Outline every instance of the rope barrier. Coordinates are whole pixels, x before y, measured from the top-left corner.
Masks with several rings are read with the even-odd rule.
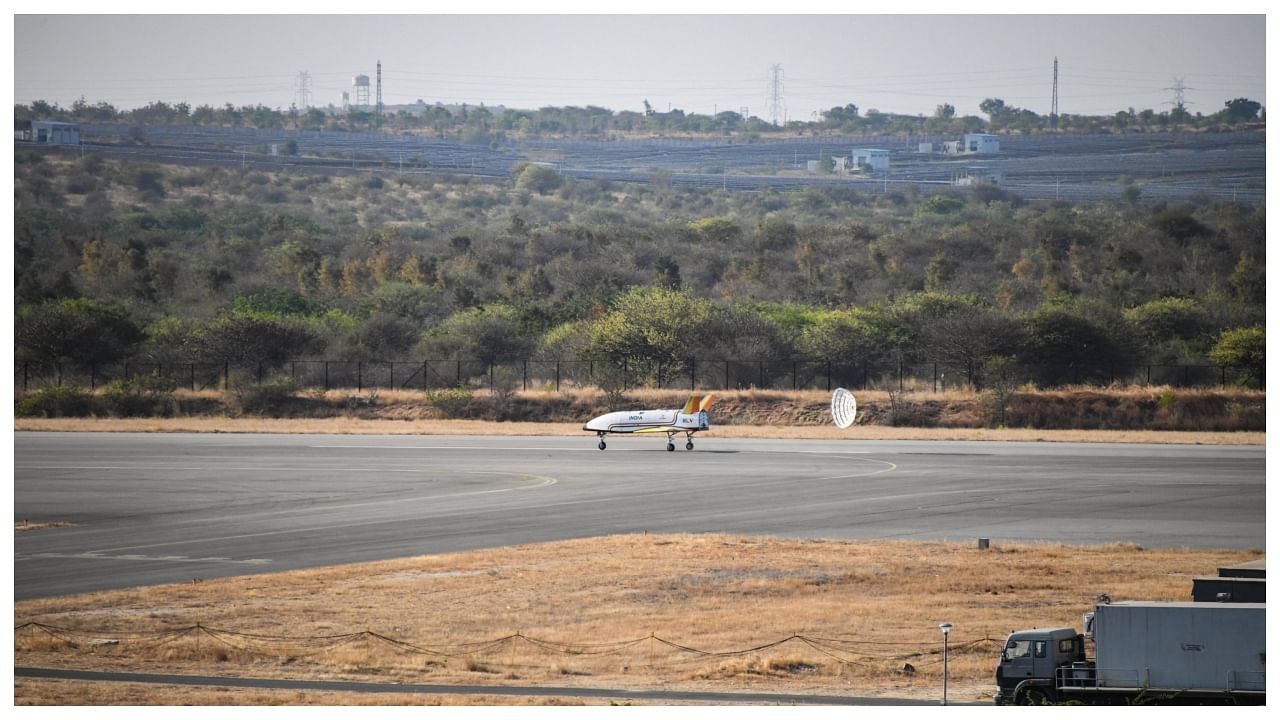
[[[504,648],[514,651],[514,642],[521,641],[544,652],[569,656],[601,656],[616,655],[647,641],[651,643],[649,661],[653,662],[653,643],[692,657],[668,662],[680,663],[702,659],[726,659],[764,652],[795,641],[840,664],[872,668],[868,661],[909,660],[918,665],[941,663],[941,649],[931,642],[863,640],[794,634],[778,640],[742,649],[713,651],[696,648],[651,633],[639,638],[597,643],[555,641],[517,633],[488,640],[428,646],[393,638],[371,630],[323,635],[277,635],[245,632],[211,627],[202,624],[146,631],[71,628],[29,621],[15,627],[15,641],[19,630],[39,631],[73,646],[86,642],[136,643],[149,649],[187,637],[204,635],[217,642],[243,652],[262,654],[273,651],[302,656],[320,654],[364,640],[377,642],[402,652],[452,659],[467,659]],[[984,637],[951,643],[950,653],[958,653],[1002,641]],[[893,654],[869,652],[859,647],[917,647],[922,649]]]

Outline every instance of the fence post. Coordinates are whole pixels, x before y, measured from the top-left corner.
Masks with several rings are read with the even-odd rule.
[[[901,355],[899,353],[898,364],[898,375],[899,393],[903,392],[903,367]]]
[[[696,386],[696,359],[691,357],[690,362],[690,388],[692,392]]]
[[[357,361],[357,388],[358,392],[362,392],[362,361]]]
[[[1151,385],[1151,366],[1149,363],[1146,367],[1146,385],[1149,386]]]
[[[422,364],[423,390],[425,393],[427,390],[427,377],[428,363],[425,359]]]
[[[324,387],[327,392],[330,389],[329,376],[329,361],[323,361],[324,377]]]
[[[555,383],[556,391],[559,392],[560,391],[561,375],[561,371],[560,360],[557,359],[555,366]]]
[[[190,387],[192,392],[196,391],[195,380],[195,374],[194,367],[195,363],[192,362],[189,369],[190,373]]]
[[[389,384],[388,389],[393,390],[395,389],[394,374],[394,361],[389,361]]]
[[[1184,380],[1183,387],[1189,387],[1189,365],[1183,365],[1184,371]]]
[[[90,374],[91,388],[91,392],[96,390],[96,363],[91,363]]]
[[[862,383],[860,389],[865,391],[867,388],[869,377],[869,360],[866,358],[864,358],[863,367],[863,372]]]
[[[259,386],[262,382],[262,363],[260,360],[257,364],[256,377],[256,381]]]
[[[625,390],[629,388],[629,359],[624,356],[624,364],[623,389]]]
[[[832,382],[831,361],[827,359],[826,364],[826,390],[831,391]]]
[[[23,389],[25,393],[28,389],[29,371],[29,362],[24,360],[23,367]]]
[[[937,364],[935,361],[933,364],[933,389],[936,394],[938,391],[938,379]]]
[[[124,378],[127,383],[130,379],[129,363],[126,361],[124,364]]]
[[[798,380],[797,375],[798,371],[797,366],[797,361],[793,360],[793,374],[792,372],[793,380],[793,391],[797,390],[798,384]]]
[[[1226,383],[1225,382],[1225,366],[1221,366],[1220,369],[1221,376],[1220,383],[1220,387],[1225,388]]]
[[[224,391],[229,390],[229,361],[224,361]]]
[[[456,358],[456,381],[458,386],[461,386],[461,362],[460,358]]]
[[[57,376],[57,387],[60,388],[62,387],[62,368],[60,363],[55,363],[56,372]]]
[[[526,358],[523,362],[523,390],[528,392],[528,361]]]

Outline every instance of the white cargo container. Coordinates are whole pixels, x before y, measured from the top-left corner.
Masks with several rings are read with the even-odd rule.
[[[1103,598],[1085,618],[1083,635],[1070,628],[1020,630],[1009,635],[996,672],[996,703],[1038,704],[1046,702],[1075,701],[1088,702],[1265,703],[1265,603],[1146,602],[1111,602]],[[1087,657],[1087,640],[1093,640],[1093,658]]]
[[[1117,602],[1095,606],[1092,635],[1095,645],[1098,686],[1102,688],[1140,688],[1197,691],[1265,690],[1265,604],[1243,603],[1139,602]]]

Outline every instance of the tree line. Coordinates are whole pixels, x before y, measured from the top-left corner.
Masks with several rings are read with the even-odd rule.
[[[357,175],[342,177],[220,168],[180,168],[19,152],[15,158],[15,331],[17,360],[102,364],[130,357],[160,362],[210,361],[276,363],[299,357],[376,360],[469,358],[487,362],[518,358],[778,361],[798,357],[852,364],[891,360],[942,362],[980,369],[992,357],[1029,365],[1223,364],[1261,366],[1265,321],[1265,207],[1207,199],[1177,204],[1026,202],[1000,189],[868,195],[814,187],[799,192],[728,193],[565,179],[543,166],[518,167],[507,182]]]
[[[739,135],[750,137],[788,134],[957,134],[969,132],[1123,132],[1183,129],[1225,129],[1266,120],[1261,103],[1243,97],[1227,101],[1216,113],[1190,112],[1181,104],[1167,110],[1124,108],[1108,115],[1044,115],[1008,104],[1001,98],[985,98],[976,108],[981,114],[958,114],[954,104],[940,103],[932,115],[909,115],[862,108],[852,102],[823,111],[818,118],[774,124],[752,115],[726,110],[706,115],[677,109],[659,113],[645,100],[643,111],[616,111],[596,106],[545,107],[529,110],[463,105],[448,107],[438,103],[397,109],[379,116],[368,108],[352,108],[344,112],[329,108],[275,109],[262,105],[193,105],[183,102],[154,101],[138,108],[119,108],[105,101],[90,103],[82,97],[67,108],[42,100],[15,105],[15,120],[42,120],[87,122],[349,131],[427,131],[439,137],[480,144],[494,144],[522,138],[549,137],[599,137],[638,134]]]

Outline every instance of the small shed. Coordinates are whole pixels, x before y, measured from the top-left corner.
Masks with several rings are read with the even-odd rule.
[[[991,134],[977,133],[964,135],[964,152],[968,153],[983,154],[997,154],[1000,150],[1000,144],[999,137]]]
[[[882,172],[887,173],[889,169],[890,154],[888,150],[882,149],[856,149],[852,151],[852,162],[854,166],[863,166],[868,168],[873,172]]]
[[[954,184],[958,186],[989,185],[1002,185],[1004,181],[1002,172],[987,166],[966,166],[955,179]]]
[[[81,141],[81,128],[79,124],[75,123],[44,121],[32,121],[29,141],[37,143],[50,144],[79,145]]]

